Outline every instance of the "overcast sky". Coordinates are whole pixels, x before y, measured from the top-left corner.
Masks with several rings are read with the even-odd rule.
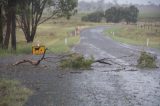
[[[118,3],[121,4],[131,4],[129,3],[136,4],[149,4],[149,1],[152,3],[157,4],[155,5],[159,5],[160,4],[160,0],[117,0]],[[97,0],[78,0],[81,1],[88,1],[86,2],[95,1],[99,1]],[[103,0],[106,2],[111,2],[114,3],[112,2],[116,0],[114,0]]]

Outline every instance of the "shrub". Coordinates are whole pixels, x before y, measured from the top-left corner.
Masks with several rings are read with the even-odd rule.
[[[76,53],[76,54],[71,55],[65,59],[60,62],[60,67],[65,68],[81,69],[90,69],[92,62],[93,64],[94,59],[93,58],[89,59],[85,59],[82,55]]]
[[[146,52],[141,52],[140,58],[139,58],[137,62],[138,62],[138,66],[142,68],[156,68],[157,67],[156,64],[156,56],[153,56],[153,55]]]

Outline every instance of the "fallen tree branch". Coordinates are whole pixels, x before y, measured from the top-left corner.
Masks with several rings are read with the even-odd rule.
[[[36,66],[40,64],[42,60],[49,62],[59,63],[60,62],[77,53],[71,53],[63,55],[55,56],[45,57],[46,51],[47,50],[49,49],[45,49],[44,53],[40,59],[36,61],[35,60],[27,59],[22,60],[17,62],[14,64],[13,63],[14,66],[25,63],[30,63],[31,65],[35,65]],[[93,63],[98,63],[112,65],[114,63],[115,64],[122,65],[115,62],[112,62],[112,60],[110,59],[118,59],[126,57],[130,57],[134,55],[133,54],[128,56],[123,56],[115,58],[106,58],[100,59],[93,61]],[[47,60],[52,58],[57,59],[57,61],[48,61],[50,60]],[[110,62],[107,62],[107,60],[111,61],[111,64]]]
[[[115,58],[105,58],[96,60],[92,63],[97,63],[95,62],[104,64],[113,65],[111,63],[107,62],[106,61],[106,60],[110,60],[111,61],[111,59],[119,59],[127,57],[130,57],[134,55],[132,54],[128,56],[123,56]],[[112,61],[114,64],[115,64],[122,65],[115,62]]]
[[[111,63],[103,61],[106,59],[100,59],[102,60],[97,60],[92,63],[100,63],[104,64],[113,65]]]
[[[38,60],[37,61],[28,59],[26,61],[25,59],[17,62],[14,64],[13,63],[14,66],[24,63],[29,63],[36,66],[39,65],[42,60],[44,60],[46,52],[47,49],[45,49],[44,53],[40,59]]]

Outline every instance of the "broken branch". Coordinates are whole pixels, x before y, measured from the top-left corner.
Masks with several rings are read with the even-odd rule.
[[[39,65],[42,60],[44,60],[46,52],[47,49],[45,49],[44,53],[40,59],[38,60],[37,61],[28,59],[26,61],[25,59],[17,62],[14,64],[13,63],[14,66],[24,63],[29,63],[36,66]]]

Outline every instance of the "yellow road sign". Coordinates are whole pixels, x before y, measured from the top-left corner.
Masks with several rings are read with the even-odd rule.
[[[33,46],[32,49],[32,54],[36,55],[40,55],[44,54],[45,50],[45,46]]]

